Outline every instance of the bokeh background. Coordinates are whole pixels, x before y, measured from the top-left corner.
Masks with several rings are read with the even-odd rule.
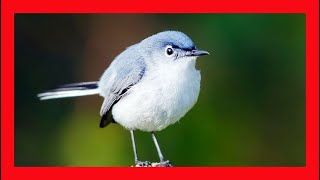
[[[211,55],[199,58],[196,67],[201,70],[202,79],[199,100],[192,110],[179,122],[158,133],[157,137],[165,157],[176,166],[305,166],[305,14],[98,14],[15,14],[15,166],[129,166],[133,164],[133,155],[129,132],[117,124],[112,124],[102,129],[98,127],[100,118],[99,113],[102,97],[94,96],[43,101],[37,100],[37,94],[62,84],[97,80],[116,55],[128,47],[155,33],[165,30],[180,30],[192,38],[198,48],[209,51]],[[158,161],[157,153],[149,133],[137,132],[136,137],[138,152],[141,160]]]

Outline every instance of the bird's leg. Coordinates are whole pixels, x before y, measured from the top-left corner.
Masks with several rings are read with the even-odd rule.
[[[172,163],[171,165],[170,161],[164,159],[164,158],[160,149],[159,145],[155,136],[154,132],[151,132],[152,138],[156,147],[160,161],[161,166],[170,167],[172,167]]]
[[[133,148],[134,155],[134,159],[137,164],[138,161],[138,157],[136,149],[135,141],[134,136],[134,131],[132,130],[130,130],[131,137]]]
[[[131,137],[133,148],[134,156],[135,164],[141,166],[147,166],[151,165],[151,163],[147,161],[144,162],[140,161],[139,161],[136,148],[134,136],[134,130],[130,130]]]

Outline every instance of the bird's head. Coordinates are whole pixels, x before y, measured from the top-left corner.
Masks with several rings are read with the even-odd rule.
[[[159,61],[175,61],[189,59],[195,59],[200,56],[206,55],[210,54],[207,51],[199,50],[196,48],[192,40],[188,36],[181,32],[175,31],[165,31],[156,34],[147,38],[140,42],[140,49],[145,58],[151,57],[151,59]]]

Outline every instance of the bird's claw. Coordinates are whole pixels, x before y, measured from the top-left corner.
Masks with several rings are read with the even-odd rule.
[[[151,163],[148,161],[137,161],[135,163],[137,168],[138,167],[146,167],[151,166]]]
[[[170,161],[168,160],[164,160],[166,161],[161,161],[158,166],[161,167],[173,167]]]
[[[173,167],[170,161],[169,160],[165,160],[160,162],[151,163],[148,161],[137,161],[135,162],[136,166],[134,167]]]

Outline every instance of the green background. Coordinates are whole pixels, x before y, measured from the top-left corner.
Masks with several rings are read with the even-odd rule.
[[[93,96],[45,101],[38,101],[36,94],[66,83],[98,80],[115,56],[128,47],[155,33],[166,30],[178,30],[187,34],[194,42],[199,49],[207,50],[212,55],[199,58],[196,67],[201,70],[202,79],[200,96],[194,108],[180,121],[160,132],[156,133],[165,158],[170,159],[174,166],[305,166],[305,14],[115,14],[111,15],[31,14],[15,14],[15,166],[129,166],[133,164],[133,155],[129,132],[116,123],[102,129],[98,127],[100,118],[99,111],[103,99],[98,96]],[[136,141],[140,160],[158,161],[157,154],[149,133],[136,132]]]

